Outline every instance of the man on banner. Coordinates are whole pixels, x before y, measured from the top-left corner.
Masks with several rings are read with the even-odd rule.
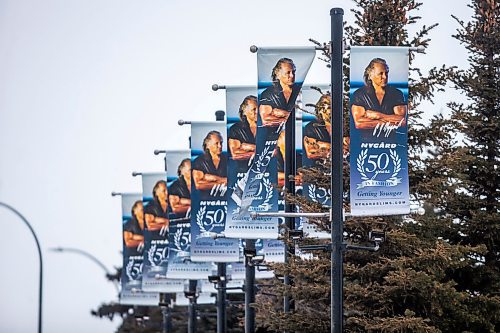
[[[259,111],[258,126],[268,130],[261,137],[266,139],[263,145],[264,149],[260,152],[259,161],[254,161],[249,173],[260,174],[264,173],[267,166],[275,154],[275,148],[281,131],[282,131],[290,113],[294,110],[297,97],[300,93],[301,85],[295,82],[295,76],[296,68],[292,59],[284,57],[278,60],[271,73],[272,85],[264,90],[259,97]],[[253,197],[262,187],[255,184],[249,186],[246,178],[242,181],[247,184],[243,195],[243,189],[236,188],[232,196],[236,202],[241,202],[240,216],[245,215],[253,199]],[[254,182],[259,180],[251,178],[249,182]],[[242,196],[246,197],[243,201],[238,198]]]
[[[278,174],[278,159],[284,156],[279,148],[280,136],[290,115],[294,112],[297,99],[304,81],[315,55],[314,47],[276,48],[263,48],[258,49],[257,53],[258,75],[258,105],[255,153],[250,167],[246,173],[239,173],[238,179],[230,189],[229,204],[230,213],[224,232],[226,237],[256,239],[263,238],[276,239],[278,235],[279,218],[266,216],[251,218],[249,212],[275,212],[279,211],[278,175],[281,182],[285,179],[284,173]]]
[[[213,235],[220,235],[224,229],[227,212],[227,201],[226,197],[227,185],[227,154],[223,146],[223,139],[225,135],[226,125],[220,121],[210,123],[192,123],[191,130],[194,143],[191,151],[193,176],[191,226],[191,242],[190,258],[192,262],[201,262],[208,268],[212,262],[230,262],[238,259],[238,240],[234,239],[220,238],[214,239]]]
[[[133,205],[131,209],[131,217],[123,226],[123,239],[126,250],[126,256],[142,256],[142,251],[144,247],[144,219],[143,204],[141,200],[137,200]]]
[[[247,172],[249,162],[255,153],[256,147],[256,142],[255,140],[257,128],[257,98],[252,95],[248,95],[243,100],[239,108],[239,115],[240,121],[235,122],[229,129],[228,136],[228,146],[231,157],[234,161],[237,161],[237,172]]]
[[[143,276],[142,269],[144,260],[145,242],[144,232],[145,226],[143,203],[140,194],[122,194],[122,204],[123,250],[123,268],[121,274],[121,282],[120,303],[131,305],[157,305],[159,301],[158,293],[143,292],[142,283]]]
[[[221,133],[217,131],[210,131],[203,140],[203,154],[199,156],[193,161],[192,168],[192,172],[195,188],[201,192],[201,199],[213,199],[217,197],[223,197],[227,189],[227,155],[222,152],[222,147],[223,141]]]
[[[263,127],[273,127],[282,126],[287,120],[290,113],[294,108],[296,99],[300,91],[301,86],[295,83],[295,74],[296,68],[292,60],[288,58],[281,58],[278,61],[272,71],[272,86],[264,90],[260,96],[259,105],[259,111]],[[281,131],[281,127],[276,131]]]
[[[365,85],[354,92],[351,103],[352,104],[351,111],[356,129],[373,129],[374,136],[380,136],[380,134],[387,134],[396,128],[407,125],[405,121],[407,109],[407,104],[401,91],[394,87],[388,85],[388,81],[389,67],[384,59],[380,58],[373,58],[365,69],[363,77]]]
[[[328,167],[324,164],[326,159],[330,156],[331,146],[331,135],[332,131],[331,120],[331,96],[329,92],[323,93],[320,88],[314,87],[309,87],[302,90],[303,100],[306,106],[314,106],[314,110],[315,116],[311,118],[309,114],[304,114],[302,119],[304,124],[302,132],[302,145],[304,153],[302,157],[303,165],[307,168],[315,167],[319,170],[324,170]],[[324,205],[331,205],[331,191],[327,188],[319,186],[314,183],[304,183],[302,194],[309,200]],[[301,218],[300,223],[297,228],[302,228],[305,234],[309,237],[324,239],[332,237],[328,232],[319,231],[315,225],[309,222],[308,218]],[[316,100],[317,96],[311,96],[314,91],[321,93],[315,104],[307,102]],[[329,90],[329,87],[324,88]]]
[[[407,123],[408,65],[408,48],[402,47],[354,47],[351,51],[351,84],[350,107],[351,114],[350,125],[350,154],[350,184],[351,216],[392,215],[408,214],[409,210],[409,191],[407,145],[408,128]],[[392,81],[389,85],[389,63],[392,67]]]
[[[177,169],[178,178],[174,181],[172,183],[168,189],[169,196],[168,196],[170,205],[173,213],[177,215],[183,215],[188,216],[190,210],[191,204],[191,160],[188,158],[184,158],[181,162]]]
[[[328,157],[330,153],[332,128],[331,123],[331,99],[330,95],[326,94],[321,96],[315,106],[315,110],[317,115],[316,119],[311,121],[304,127],[303,144],[306,155],[307,158],[313,160],[324,159]]]
[[[148,230],[156,232],[160,235],[156,236],[163,236],[168,233],[169,220],[168,217],[169,213],[169,209],[167,199],[167,190],[166,181],[162,180],[158,180],[155,185],[152,192],[153,200],[147,203],[147,204],[144,208],[144,212],[146,225]]]

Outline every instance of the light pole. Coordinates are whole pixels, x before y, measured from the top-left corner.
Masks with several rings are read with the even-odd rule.
[[[85,251],[80,249],[75,248],[55,247],[57,248],[52,248],[49,250],[56,252],[69,252],[76,253],[88,258],[89,259],[95,263],[104,270],[105,274],[107,275],[111,275],[111,273],[103,263],[94,256],[91,254]],[[114,280],[113,279],[113,284],[116,290],[117,294],[119,294],[119,289],[118,282]]]
[[[42,308],[43,286],[43,265],[42,254],[40,244],[38,239],[34,230],[30,224],[27,220],[21,213],[11,206],[0,201],[0,206],[2,206],[9,210],[19,217],[27,226],[32,234],[34,238],[36,243],[39,256],[39,288],[38,311],[38,333],[42,333]]]
[[[343,333],[343,327],[343,222],[344,218],[343,207],[343,154],[342,150],[343,128],[343,76],[342,68],[343,16],[344,13],[342,8],[334,8],[330,10],[331,20],[331,85],[332,89],[331,114],[332,133],[331,138],[331,198],[332,205],[330,218],[331,226],[331,239],[332,243],[331,264],[331,333]]]

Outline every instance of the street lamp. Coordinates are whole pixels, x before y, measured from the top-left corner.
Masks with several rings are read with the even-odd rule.
[[[86,257],[95,263],[104,270],[104,271],[107,276],[111,275],[111,273],[103,263],[94,256],[91,254],[85,251],[80,249],[75,248],[55,247],[57,248],[52,248],[49,250],[56,252],[71,252],[79,254]],[[112,281],[115,287],[117,294],[119,294],[119,287],[117,281],[113,280]]]
[[[27,226],[32,234],[34,238],[36,243],[39,256],[39,288],[38,311],[38,333],[42,333],[42,299],[43,291],[42,293],[43,285],[43,267],[42,254],[40,244],[38,239],[34,230],[30,224],[27,220],[21,213],[11,206],[0,201],[0,205],[9,210],[19,217]]]

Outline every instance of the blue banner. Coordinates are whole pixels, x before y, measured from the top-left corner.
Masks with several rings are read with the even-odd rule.
[[[224,238],[218,238],[223,235],[227,212],[227,202],[226,198],[227,190],[227,153],[224,143],[226,139],[226,124],[222,122],[191,122],[191,139],[192,147],[191,152],[192,166],[191,203],[192,207],[191,222],[192,237],[191,260],[201,262],[233,262],[239,260],[239,252],[238,239]]]
[[[167,151],[166,155],[167,171],[167,182],[171,211],[169,216],[170,220],[169,231],[169,260],[167,274],[168,279],[195,279],[206,278],[211,274],[213,267],[211,263],[196,263],[191,261],[191,225],[190,221],[191,201],[191,153],[188,149],[181,151]]]
[[[180,280],[166,279],[168,263],[169,246],[168,241],[169,215],[171,210],[169,204],[167,186],[166,181],[167,177],[164,171],[159,173],[142,173],[142,179],[143,199],[145,224],[144,233],[144,257],[142,287],[143,291],[168,292],[174,292],[183,290],[184,281]]]
[[[408,47],[351,47],[350,74],[350,182],[351,215],[358,216],[394,215],[408,214],[410,210],[409,199],[409,192],[407,146],[408,88]]]
[[[330,154],[331,148],[331,101],[329,93],[330,85],[311,85],[303,86],[302,91],[302,103],[303,107],[307,112],[302,112],[302,126],[300,147],[303,148],[302,153],[302,167],[321,167]],[[320,187],[315,184],[304,183],[302,194],[309,200],[327,206],[331,206],[331,194],[329,188]],[[318,231],[315,225],[309,223],[307,218],[301,218],[302,226],[304,233],[309,237],[324,239],[331,238],[330,233]],[[331,169],[328,164],[327,169]]]
[[[247,237],[247,233],[237,224],[240,220],[239,213],[241,202],[241,193],[245,187],[246,175],[253,161],[255,155],[256,145],[257,121],[257,86],[226,86],[226,106],[227,128],[228,138],[227,142],[228,158],[228,211],[225,234],[231,237]]]
[[[123,253],[123,267],[121,277],[121,285],[120,304],[143,305],[158,305],[159,297],[158,293],[146,293],[142,291],[142,275],[143,263],[144,241],[144,214],[142,198],[141,194],[127,193],[121,194],[122,204],[122,219]]]
[[[230,194],[240,207],[237,213],[237,218],[229,220],[225,232],[228,237],[240,237],[250,239],[267,238],[274,239],[278,238],[278,218],[266,217],[252,219],[249,215],[250,210],[264,212],[278,211],[278,192],[274,184],[277,184],[277,162],[275,157],[278,140],[290,113],[294,111],[296,100],[298,96],[303,82],[315,55],[315,47],[301,48],[259,48],[257,53],[258,61],[258,104],[256,142],[256,153],[249,170],[239,184]]]

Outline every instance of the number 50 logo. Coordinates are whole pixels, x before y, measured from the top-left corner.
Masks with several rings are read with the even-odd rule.
[[[390,178],[395,178],[401,169],[401,160],[396,151],[391,149],[388,154],[387,152],[383,152],[379,154],[372,154],[368,155],[368,149],[363,149],[359,154],[356,161],[356,169],[360,174],[362,180],[373,180],[380,174],[391,174]],[[389,167],[392,161],[393,168],[392,173]],[[372,174],[370,179],[367,174]]]

